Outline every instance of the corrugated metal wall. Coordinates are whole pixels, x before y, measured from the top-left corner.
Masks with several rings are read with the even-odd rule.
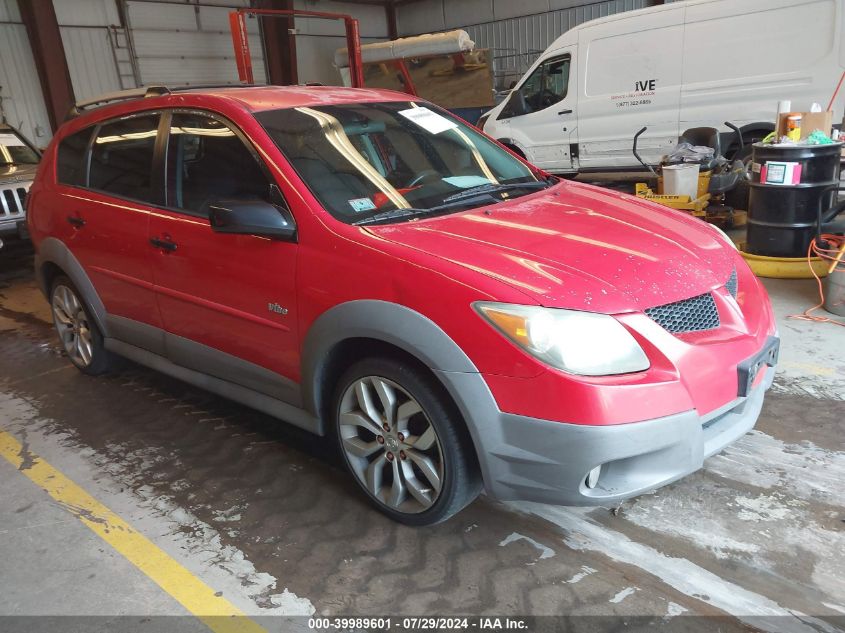
[[[334,54],[337,48],[346,47],[345,28],[342,21],[304,18],[296,18],[295,23],[296,28],[297,68],[300,82],[317,82],[329,85],[342,85],[341,75],[334,66]],[[386,16],[383,7],[376,5],[360,5],[328,0],[296,0],[293,6],[297,9],[351,14],[358,19],[362,44],[387,40],[388,34]]]
[[[250,0],[53,0],[75,96],[79,100],[105,93],[147,84],[193,85],[202,84],[238,83],[228,19],[231,8],[249,7]],[[16,0],[0,0],[0,113],[38,145],[45,145],[52,135],[39,80],[25,28],[21,21]],[[345,45],[345,33],[342,22],[300,19],[296,21],[300,80],[340,84],[342,79],[332,64],[335,49]],[[382,7],[358,5],[328,0],[296,0],[296,8],[355,14],[361,21],[362,41],[381,41],[387,38],[386,16]],[[256,81],[266,81],[263,50],[259,35],[258,20],[250,19],[248,25]],[[127,24],[122,26],[118,5],[123,6]]]
[[[248,6],[248,0],[231,0],[227,3],[208,3],[196,4],[131,1],[126,2],[128,23],[132,35],[141,84],[160,83],[171,85],[185,85],[238,83],[228,16],[232,7],[238,8]],[[256,82],[263,83],[267,79],[257,20],[248,20],[248,28]]]
[[[54,2],[75,94],[80,99],[115,90],[151,83],[187,84],[238,83],[227,17],[232,7],[248,6],[250,0],[200,0],[196,2],[123,0],[128,20],[129,33],[122,30],[115,0],[65,0]],[[519,78],[536,58],[554,39],[574,25],[599,17],[650,5],[650,0],[603,0],[595,3],[570,0],[425,0],[398,7],[400,30],[405,35],[461,27],[466,28],[480,47],[493,49],[496,84],[500,88]],[[50,133],[47,114],[24,26],[20,22],[16,0],[0,0],[0,103],[7,118],[40,145],[48,141]],[[297,20],[300,79],[340,84],[340,76],[331,64],[334,49],[344,44],[342,24],[313,20]],[[361,18],[362,38],[365,42],[387,39],[387,26],[381,6],[352,5],[339,1],[296,0],[297,8],[332,10],[351,13]],[[256,77],[261,81],[266,76],[257,20],[248,21]]]
[[[648,0],[610,0],[604,2],[532,15],[469,26],[465,29],[479,48],[489,48],[494,50],[494,75],[497,88],[508,88],[511,82],[519,79],[542,52],[556,39],[567,30],[584,22],[624,11],[648,7]]]
[[[54,3],[75,96],[79,100],[88,98],[101,94],[135,86],[134,80],[122,83],[115,53],[113,48],[111,27],[120,23],[115,2],[111,0],[75,0]]]
[[[526,0],[504,2],[497,0],[427,0],[399,7],[400,32],[403,36],[463,27],[479,47],[492,49],[494,58],[494,75],[497,89],[507,88],[512,81],[519,79],[538,56],[558,37],[570,28],[587,21],[625,11],[643,8],[655,4],[649,0],[606,0],[598,2],[575,2],[564,0]],[[567,5],[562,8],[553,7]]]
[[[45,145],[52,135],[47,112],[41,87],[25,27],[21,22],[16,0],[0,0],[0,118],[17,128],[35,144],[41,146]]]

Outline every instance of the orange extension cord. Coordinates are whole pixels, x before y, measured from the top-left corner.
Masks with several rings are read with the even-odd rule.
[[[843,247],[845,247],[845,237],[825,233],[821,238],[833,246],[833,248],[824,249],[818,246],[814,238],[809,247],[807,256],[811,271],[818,284],[820,303],[806,310],[801,315],[789,315],[787,318],[819,322],[826,322],[845,327],[845,322],[827,317],[814,315],[811,313],[822,307],[825,301],[823,286],[821,279],[816,273],[811,264],[811,259],[814,254],[824,260],[832,262],[829,274],[845,274],[845,256],[843,256]]]

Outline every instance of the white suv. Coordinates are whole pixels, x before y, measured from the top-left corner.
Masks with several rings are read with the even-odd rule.
[[[40,154],[16,129],[0,123],[0,239],[12,235],[24,237],[26,233],[25,214],[25,199],[34,178],[40,159]]]

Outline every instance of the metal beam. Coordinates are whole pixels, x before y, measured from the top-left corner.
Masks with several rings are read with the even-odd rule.
[[[260,21],[261,33],[269,82],[274,85],[294,85],[298,83],[296,46],[296,38],[291,32],[294,28],[294,17],[284,18],[263,19],[257,16]],[[294,8],[293,0],[255,0],[252,4],[255,9],[290,10]]]
[[[75,101],[68,65],[52,0],[17,0],[22,20],[26,28],[43,93],[48,116],[54,133],[59,127]]]

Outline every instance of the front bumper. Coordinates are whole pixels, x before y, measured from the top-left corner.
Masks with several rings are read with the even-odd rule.
[[[15,216],[15,217],[0,219],[0,236],[6,237],[15,236],[24,239],[29,239],[29,234],[26,225],[26,221],[25,217]]]
[[[771,386],[775,372],[774,367],[768,367],[764,376],[749,393],[702,417],[694,410],[636,423],[596,426],[548,421],[499,411],[497,407],[479,406],[483,401],[480,391],[471,399],[474,411],[465,413],[477,451],[487,494],[501,500],[520,500],[578,506],[611,504],[661,487],[700,469],[704,459],[716,453],[752,429],[760,414],[765,392]],[[586,487],[587,474],[599,464],[603,467],[596,486],[591,488]],[[464,373],[464,389],[473,389]]]

